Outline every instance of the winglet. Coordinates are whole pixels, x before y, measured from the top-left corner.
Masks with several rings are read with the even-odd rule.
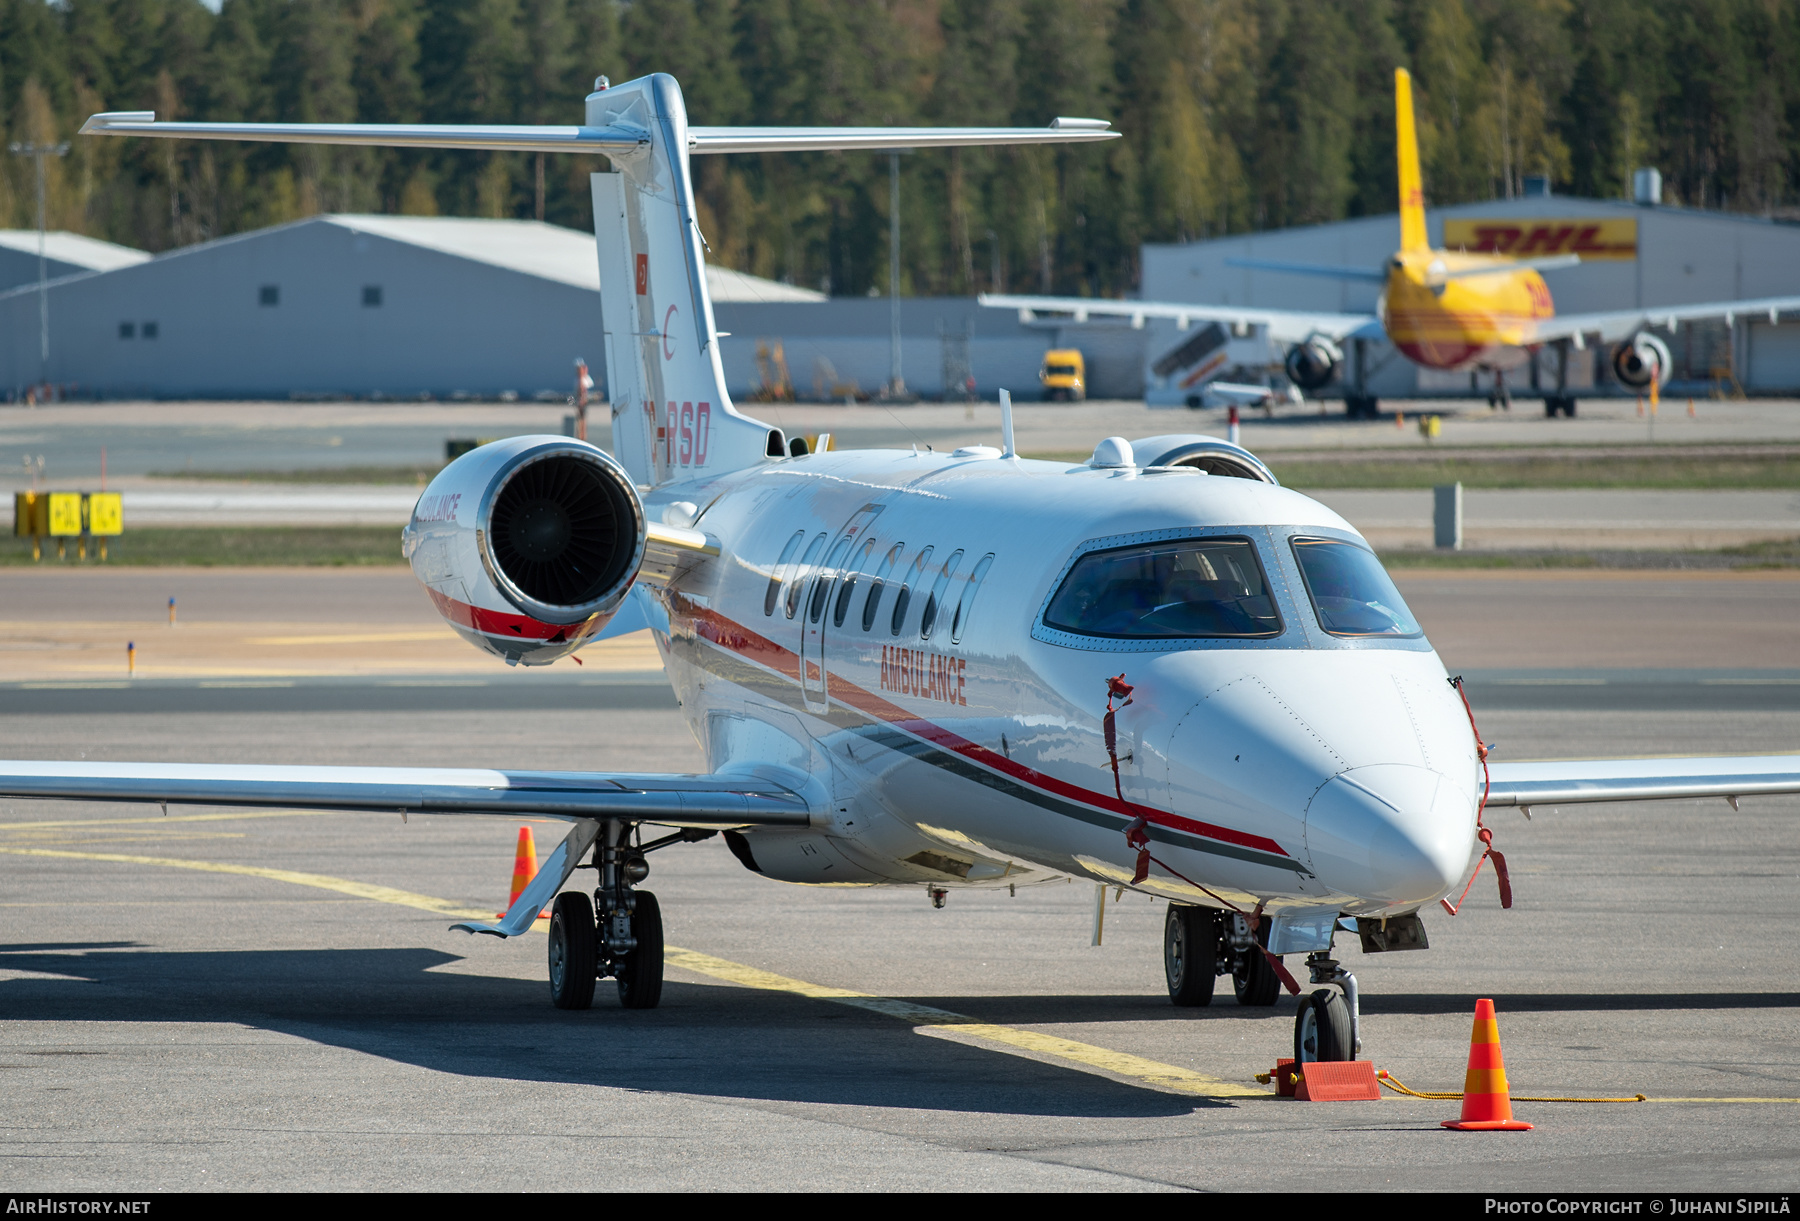
[[[1422,184],[1410,73],[1403,67],[1395,69],[1396,141],[1400,221],[1400,247],[1402,251],[1424,250],[1429,248],[1422,193]]]

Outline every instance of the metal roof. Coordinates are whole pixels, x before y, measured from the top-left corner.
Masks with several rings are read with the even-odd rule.
[[[66,231],[48,231],[45,235],[45,254],[49,260],[97,271],[111,270],[147,261],[153,256],[147,252]],[[31,230],[0,230],[0,249],[7,249],[35,257],[38,252],[38,231]]]
[[[315,219],[350,229],[598,292],[600,286],[593,234],[536,221],[364,214],[329,214]],[[706,269],[709,289],[714,303],[823,302],[829,298],[824,294],[709,264]]]

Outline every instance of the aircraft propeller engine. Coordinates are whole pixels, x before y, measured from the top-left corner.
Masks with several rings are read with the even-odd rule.
[[[1614,371],[1620,382],[1629,387],[1640,390],[1648,388],[1654,374],[1659,387],[1667,384],[1672,374],[1672,356],[1665,342],[1650,332],[1640,332],[1628,342],[1620,344],[1613,353],[1612,362]]]
[[[1342,358],[1342,352],[1335,344],[1319,335],[1292,346],[1285,359],[1285,370],[1290,380],[1304,391],[1318,390],[1329,382]]]
[[[585,442],[553,436],[527,436],[484,445],[454,460],[425,489],[403,534],[403,552],[442,615],[464,638],[512,663],[547,664],[574,651],[604,627],[621,606],[643,562],[646,537],[645,514],[630,476],[609,454]]]

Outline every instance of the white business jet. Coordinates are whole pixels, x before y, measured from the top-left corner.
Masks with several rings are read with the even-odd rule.
[[[939,905],[954,887],[1014,887],[1075,877],[1167,898],[1166,981],[1177,1005],[1204,1005],[1227,974],[1241,1004],[1270,1006],[1290,977],[1280,957],[1304,953],[1313,984],[1295,1028],[1301,1059],[1354,1057],[1358,1046],[1355,980],[1332,956],[1333,936],[1349,923],[1369,951],[1425,948],[1419,910],[1452,892],[1468,873],[1487,806],[1800,792],[1800,758],[1739,758],[1490,765],[1457,689],[1365,540],[1332,510],[1281,486],[1251,452],[1206,436],[1105,439],[1082,464],[1022,460],[1005,444],[943,453],[882,450],[818,453],[734,409],[725,390],[695,217],[688,159],[694,153],[1107,140],[1103,123],[1062,119],[1046,129],[720,129],[688,126],[677,82],[660,74],[591,94],[582,128],[465,128],[157,123],[150,114],[95,115],[87,133],[605,153],[615,170],[592,176],[614,451],[555,435],[496,441],[455,460],[423,492],[404,536],[404,553],[442,615],[469,641],[512,664],[546,665],[645,615],[710,771],[700,774],[0,762],[0,793],[17,797],[553,817],[573,828],[501,920],[456,928],[517,937],[552,900],[548,977],[557,1007],[588,1008],[599,977],[615,977],[625,1007],[655,1007],[663,978],[661,915],[645,881],[648,853],[720,832],[743,865],[776,881],[829,886],[914,885]],[[593,890],[562,890],[578,867],[598,870]]]

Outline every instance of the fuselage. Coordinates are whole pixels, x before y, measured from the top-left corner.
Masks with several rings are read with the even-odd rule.
[[[998,458],[992,450],[974,455],[869,451],[818,454],[659,489],[645,503],[652,517],[673,502],[699,506],[698,527],[719,541],[722,555],[675,578],[659,595],[668,620],[655,633],[684,712],[715,771],[776,769],[811,791],[828,824],[805,832],[753,832],[742,841],[746,863],[783,880],[829,884],[1011,885],[1075,876],[1129,885],[1136,856],[1123,830],[1142,816],[1159,862],[1140,888],[1182,899],[1268,905],[1272,909],[1331,906],[1363,914],[1409,910],[1448,891],[1470,860],[1480,776],[1468,720],[1424,636],[1327,633],[1297,557],[1302,546],[1367,545],[1339,516],[1299,493],[1248,479]],[[1153,544],[1259,569],[1261,617],[1245,635],[1126,638],[1059,629],[1048,611],[1084,555],[1132,555]],[[1117,716],[1117,777],[1102,734],[1109,677],[1123,675],[1135,692]]]
[[[1552,299],[1540,273],[1500,257],[1429,249],[1401,251],[1390,261],[1382,308],[1383,325],[1394,344],[1412,361],[1433,369],[1462,370],[1477,367],[1510,367],[1525,360],[1524,348],[1535,341],[1536,324],[1555,315]],[[1495,268],[1490,274],[1446,275],[1486,267]]]

